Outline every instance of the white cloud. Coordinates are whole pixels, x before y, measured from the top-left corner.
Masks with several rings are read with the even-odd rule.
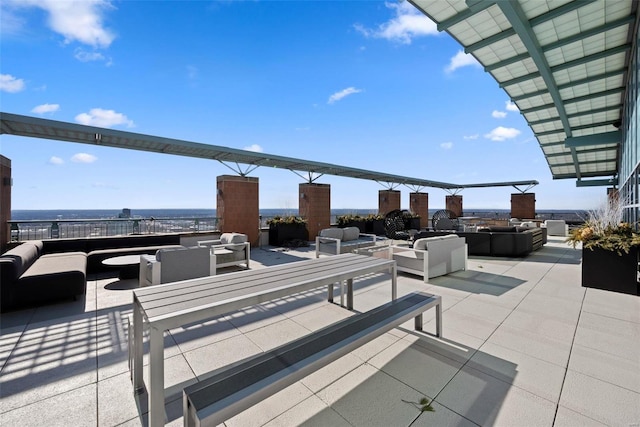
[[[93,155],[86,153],[77,153],[71,157],[71,161],[77,163],[87,163],[87,164],[95,162],[97,159],[97,157]]]
[[[503,111],[494,110],[492,113],[492,117],[495,118],[499,119],[504,118],[507,116],[507,113]]]
[[[505,107],[507,111],[518,112],[519,110],[519,109],[516,104],[510,101],[506,101],[505,103]]]
[[[381,38],[406,44],[410,44],[413,38],[421,36],[433,35],[437,35],[438,33],[436,24],[424,15],[411,4],[407,1],[399,2],[386,2],[384,6],[395,11],[395,17],[373,29],[366,28],[359,24],[355,24],[354,28],[366,37],[377,38]]]
[[[25,87],[24,81],[13,76],[8,74],[0,74],[0,91],[3,91],[11,93],[16,93],[22,91]]]
[[[252,145],[245,147],[242,149],[249,151],[261,153],[263,152],[263,148],[260,145],[256,144],[252,144]]]
[[[115,34],[103,26],[103,17],[106,11],[114,8],[110,0],[9,0],[12,5],[20,7],[34,7],[44,10],[48,15],[47,24],[55,32],[62,35],[66,44],[76,41],[94,47],[107,48],[115,38]]]
[[[445,73],[451,73],[457,69],[463,67],[468,66],[472,66],[481,67],[480,63],[470,54],[466,54],[463,50],[459,50],[454,57],[452,57],[449,64],[445,69]]]
[[[446,143],[441,143],[440,146],[443,149],[448,150],[452,148],[453,147],[453,143],[451,142],[444,142]]]
[[[514,128],[506,128],[501,126],[494,129],[488,133],[484,135],[484,137],[493,141],[503,141],[507,139],[511,139],[517,137],[521,132]]]
[[[59,104],[44,104],[37,106],[32,109],[31,112],[38,114],[42,114],[51,113],[58,111],[60,107]]]
[[[353,94],[362,92],[362,90],[361,89],[357,89],[353,87],[350,87],[338,92],[337,92],[333,94],[329,97],[328,104],[333,104],[333,103]]]
[[[56,156],[52,156],[49,160],[48,163],[54,165],[59,165],[64,164],[64,160],[61,158]]]
[[[471,135],[463,136],[463,139],[468,140],[475,140],[479,138],[479,134],[475,134]]]
[[[106,60],[105,56],[101,53],[96,51],[87,51],[81,48],[77,48],[74,53],[74,57],[78,60],[82,62],[102,61]]]
[[[102,127],[110,127],[124,124],[128,127],[133,127],[134,125],[133,121],[128,119],[125,115],[116,112],[112,110],[106,110],[98,108],[94,108],[88,113],[82,113],[76,116],[75,119],[80,124]]]

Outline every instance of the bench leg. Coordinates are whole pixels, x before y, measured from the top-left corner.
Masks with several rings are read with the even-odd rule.
[[[164,331],[160,330],[155,327],[150,327],[150,338],[149,385],[149,427],[165,426],[165,409],[164,386]]]
[[[132,370],[131,375],[133,382],[134,390],[136,393],[140,393],[144,391],[143,376],[143,322],[141,310],[137,303],[134,300],[133,309],[133,326],[132,330],[129,330],[129,335],[133,334],[132,344],[133,348],[129,351],[133,353]]]
[[[396,300],[397,298],[397,266],[395,262],[391,268],[392,282],[392,300]]]
[[[333,303],[334,299],[334,285],[333,283],[328,285],[328,302]]]
[[[436,305],[436,336],[438,337],[442,337],[442,308],[441,303],[440,303]]]
[[[352,310],[353,310],[353,279],[348,279],[347,282],[347,309]]]
[[[418,331],[422,331],[423,329],[423,315],[421,312],[421,314],[415,317],[415,330]]]

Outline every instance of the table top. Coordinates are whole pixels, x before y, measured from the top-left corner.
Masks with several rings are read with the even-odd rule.
[[[125,255],[104,259],[101,263],[108,266],[123,266],[139,264],[140,262],[140,253],[135,255]]]
[[[134,290],[134,301],[142,310],[148,321],[152,323],[165,321],[177,324],[199,311],[206,311],[215,316],[216,311],[228,311],[232,306],[236,309],[334,283],[343,280],[389,268],[395,265],[395,261],[354,254],[338,255],[289,263],[252,270],[246,270],[158,285]]]

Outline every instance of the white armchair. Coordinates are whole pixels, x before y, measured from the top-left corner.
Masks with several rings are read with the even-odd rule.
[[[550,236],[567,236],[568,232],[568,226],[564,220],[546,220],[543,226],[547,228],[547,234]]]
[[[210,248],[216,257],[217,268],[232,266],[243,266],[248,269],[250,268],[250,245],[247,234],[236,233],[222,233],[219,239],[214,240],[198,241],[197,243],[199,247],[206,247]]]
[[[186,247],[182,248],[162,249],[157,251],[155,255],[140,255],[140,267],[139,280],[140,286],[145,286],[190,279],[201,277],[212,276],[216,274],[216,257],[209,248],[203,247]]]
[[[398,271],[406,272],[420,276],[422,276],[425,283],[430,278],[448,274],[455,271],[467,269],[468,250],[465,238],[452,234],[451,235],[422,238],[415,241],[412,247],[395,246],[393,245],[389,246],[390,258],[396,261]]]

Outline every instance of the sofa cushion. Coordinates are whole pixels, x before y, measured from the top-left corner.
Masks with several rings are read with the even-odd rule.
[[[1,261],[2,280],[10,282],[17,280],[22,274],[30,268],[33,263],[37,260],[40,255],[42,247],[42,242],[38,241],[31,242],[25,242],[10,250],[1,256]]]
[[[494,232],[517,232],[517,228],[514,226],[490,226],[487,231]]]
[[[345,229],[339,228],[325,228],[327,229],[322,229],[319,234],[320,237],[324,237],[336,239],[343,239],[343,230]],[[320,240],[324,243],[332,242],[330,240]]]
[[[342,241],[350,241],[359,239],[360,231],[358,227],[346,227],[341,230],[343,230]]]
[[[177,250],[183,250],[187,249],[186,247],[182,246],[176,246],[174,247],[170,247],[157,249],[155,253],[156,260],[162,262],[162,258],[164,253]]]
[[[244,234],[238,233],[222,233],[220,237],[221,244],[228,245],[224,247],[229,250],[236,251],[243,251],[245,246],[243,244],[247,242],[248,236]]]

